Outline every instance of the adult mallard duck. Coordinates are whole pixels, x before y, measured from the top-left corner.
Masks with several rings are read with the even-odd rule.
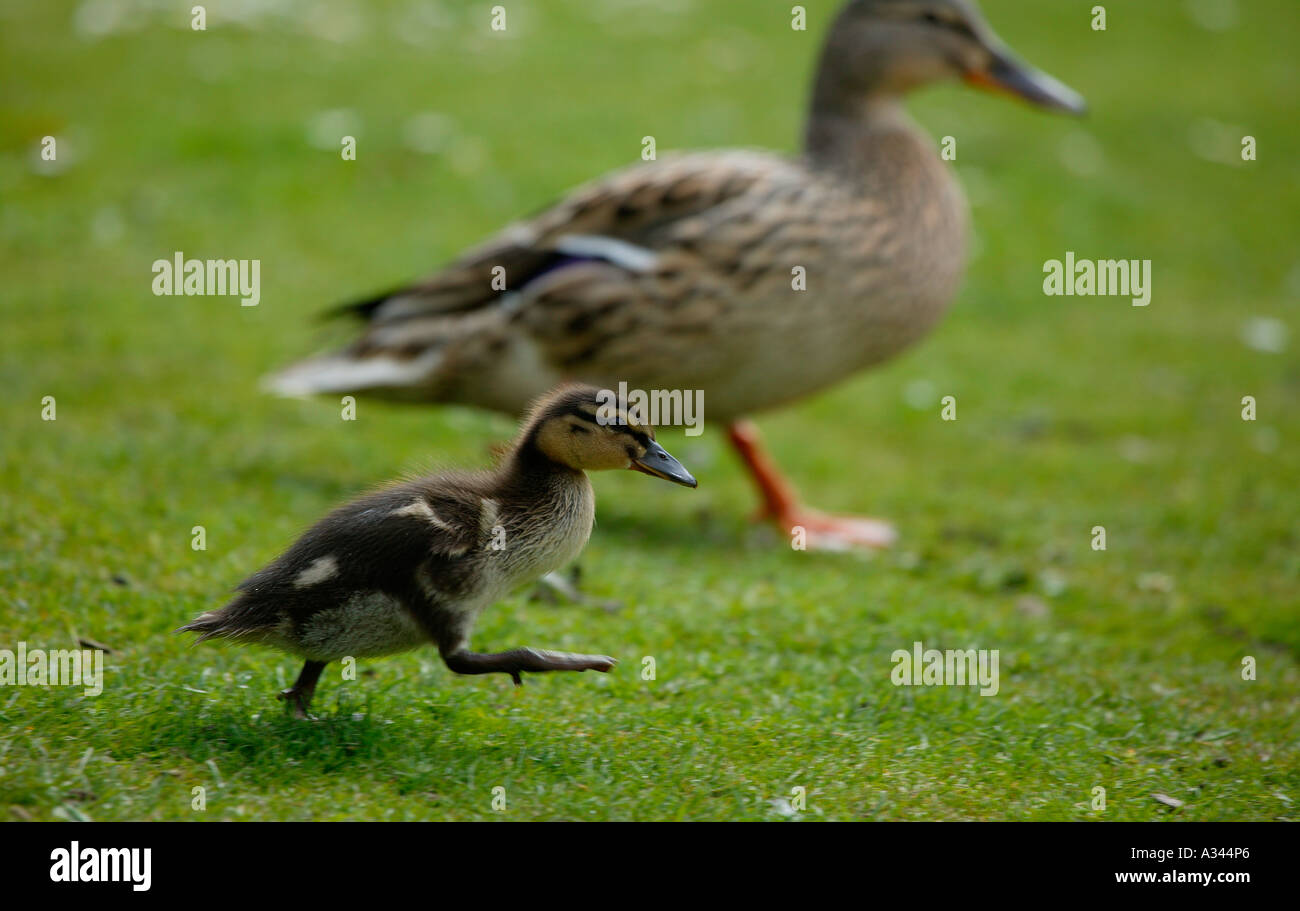
[[[365,333],[344,350],[296,364],[271,379],[272,388],[284,394],[359,392],[415,401],[460,402],[517,414],[537,393],[566,378],[613,388],[703,390],[707,418],[724,421],[763,498],[766,512],[787,528],[804,527],[809,547],[884,546],[894,538],[892,527],[877,520],[837,517],[805,509],[763,453],[755,429],[743,417],[801,398],[896,354],[926,334],[949,306],[963,274],[967,232],[965,198],[934,145],[904,114],[902,96],[925,84],[951,79],[1008,92],[1046,108],[1082,113],[1080,95],[1014,58],[968,0],[850,0],[829,29],[814,82],[801,157],[738,150],[688,154],[642,163],[589,184],[529,220],[515,224],[426,280],[343,308],[367,321]]]
[[[296,683],[281,694],[299,716],[306,716],[319,677],[328,663],[346,657],[380,657],[434,643],[448,668],[457,674],[507,673],[519,684],[522,672],[611,670],[614,658],[523,648],[488,655],[469,650],[469,636],[478,613],[512,589],[552,571],[577,556],[587,542],[594,520],[594,496],[586,470],[632,469],[690,487],[697,485],[690,473],[655,441],[653,428],[638,421],[635,413],[592,387],[573,385],[554,390],[533,408],[517,438],[494,471],[438,474],[396,484],[341,506],[312,527],[281,556],[240,585],[237,597],[224,607],[204,614],[180,629],[200,634],[197,641],[216,638],[270,645],[306,659]]]

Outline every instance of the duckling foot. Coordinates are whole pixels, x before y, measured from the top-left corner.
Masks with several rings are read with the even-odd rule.
[[[306,661],[303,668],[293,686],[279,693],[277,699],[288,702],[294,717],[298,719],[308,719],[312,717],[309,713],[310,704],[313,697],[316,684],[326,664],[322,662]]]
[[[277,694],[277,699],[288,702],[293,718],[301,720],[308,720],[312,718],[308,710],[310,700],[304,699],[302,694],[292,687]]]
[[[484,654],[461,650],[444,655],[444,663],[456,674],[473,675],[499,672],[509,674],[517,687],[522,685],[521,672],[537,673],[556,671],[590,671],[609,672],[617,662],[612,657],[570,653],[523,647],[503,652]]]
[[[750,421],[737,421],[729,427],[729,437],[754,480],[764,504],[758,518],[775,520],[791,538],[791,543],[799,549],[829,551],[872,550],[890,547],[897,540],[897,533],[889,523],[878,519],[828,515],[802,506],[796,494],[764,449],[757,429]]]

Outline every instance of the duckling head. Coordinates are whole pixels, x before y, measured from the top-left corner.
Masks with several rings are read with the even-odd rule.
[[[972,0],[850,0],[839,14],[827,37],[813,103],[829,113],[850,113],[870,100],[900,95],[933,82],[961,80],[978,87],[1009,93],[1044,108],[1079,114],[1087,110],[1083,97],[1052,77],[1020,61],[993,32]]]
[[[655,441],[654,429],[611,391],[584,385],[564,386],[547,395],[536,404],[525,424],[524,443],[552,462],[580,471],[630,469],[692,488],[697,487],[697,481],[681,464]]]

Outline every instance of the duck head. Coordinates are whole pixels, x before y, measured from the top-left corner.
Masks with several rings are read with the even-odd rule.
[[[829,113],[848,113],[873,100],[896,97],[935,81],[961,80],[978,87],[1008,93],[1040,107],[1082,115],[1087,109],[1082,96],[1052,77],[1020,61],[994,33],[972,0],[849,0],[828,33],[814,96],[814,107]]]
[[[532,448],[545,459],[579,471],[629,469],[693,488],[698,482],[682,465],[656,442],[653,427],[646,423],[611,391],[584,385],[571,385],[553,391],[536,404],[526,424],[523,446]]]

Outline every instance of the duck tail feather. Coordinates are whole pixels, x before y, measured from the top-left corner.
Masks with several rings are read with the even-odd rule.
[[[379,308],[393,298],[403,294],[406,289],[402,288],[395,288],[382,293],[331,307],[318,314],[318,318],[321,322],[325,322],[343,318],[351,318],[369,321]]]
[[[283,397],[302,397],[318,394],[355,392],[386,389],[395,390],[420,389],[432,386],[443,357],[440,347],[432,347],[413,357],[401,357],[394,354],[378,353],[361,356],[342,352],[304,360],[263,378],[262,383],[264,390]]]

